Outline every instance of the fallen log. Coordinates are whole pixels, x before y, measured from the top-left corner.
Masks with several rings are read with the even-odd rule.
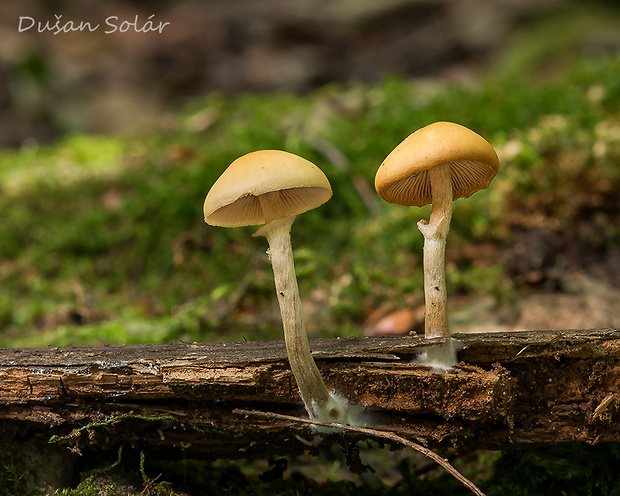
[[[271,342],[183,343],[176,344],[0,350],[0,435],[5,442],[37,439],[79,452],[128,445],[170,458],[198,456],[205,458],[234,458],[298,453],[335,440],[339,433],[317,433],[306,425],[286,420],[239,414],[239,410],[254,410],[305,417],[288,364],[283,341]],[[442,343],[443,337],[429,341],[416,336],[371,338],[320,339],[311,341],[312,353],[328,385],[361,407],[365,425],[388,431],[431,448],[499,449],[580,442],[594,443],[620,440],[620,329],[515,332],[455,335],[465,346],[459,354],[460,364],[446,374],[414,362],[424,345]]]

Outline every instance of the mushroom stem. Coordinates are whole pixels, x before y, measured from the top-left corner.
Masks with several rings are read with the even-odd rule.
[[[428,170],[432,196],[432,209],[429,222],[422,220],[418,222],[418,227],[425,239],[423,253],[425,300],[425,338],[450,336],[447,314],[447,294],[445,282],[445,252],[446,238],[449,230],[452,213],[453,196],[450,166],[446,163]]]
[[[311,418],[327,422],[347,423],[348,414],[346,402],[336,399],[330,394],[311,354],[305,328],[298,286],[295,272],[292,248],[290,238],[290,229],[296,215],[291,215],[285,218],[276,219],[266,224],[256,232],[254,236],[262,235],[267,238],[269,245],[268,254],[273,268],[276,291],[281,313],[285,340],[290,366],[298,386],[301,397]]]

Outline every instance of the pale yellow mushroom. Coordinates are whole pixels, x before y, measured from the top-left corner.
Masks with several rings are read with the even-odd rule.
[[[266,236],[269,246],[268,254],[273,268],[276,292],[280,308],[289,363],[299,389],[300,395],[311,418],[321,422],[350,423],[349,405],[347,401],[329,392],[311,354],[305,328],[290,239],[290,229],[296,215],[320,206],[332,196],[332,189],[324,173],[314,164],[294,154],[277,150],[262,150],[246,154],[233,162],[213,185],[206,198],[204,205],[204,216],[207,223],[212,225],[230,227],[264,224],[253,236]]]
[[[445,246],[452,214],[452,201],[462,197],[468,197],[478,190],[487,188],[498,171],[499,161],[496,152],[486,140],[466,127],[451,122],[436,122],[418,130],[410,135],[391,152],[378,169],[375,180],[375,188],[379,195],[388,202],[406,206],[424,206],[431,203],[432,207],[429,221],[424,220],[418,221],[418,227],[425,239],[423,256],[425,301],[425,337],[450,337],[447,312],[447,295],[445,283]],[[455,361],[456,357],[454,352],[451,360]],[[448,347],[453,351],[451,341]]]

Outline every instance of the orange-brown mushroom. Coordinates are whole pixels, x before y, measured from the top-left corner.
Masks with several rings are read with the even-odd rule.
[[[447,312],[447,295],[445,283],[445,244],[451,221],[453,200],[463,197],[468,197],[478,190],[487,188],[498,171],[499,161],[496,152],[486,140],[466,127],[451,122],[436,122],[418,130],[410,135],[393,150],[382,163],[375,177],[375,188],[379,195],[388,202],[406,206],[417,206],[432,205],[430,221],[420,220],[417,226],[425,238],[424,247],[425,337],[450,337]]]
[[[233,162],[213,185],[206,198],[204,205],[205,220],[208,224],[229,227],[265,224],[253,236],[266,236],[269,246],[268,254],[273,268],[276,291],[280,307],[286,346],[290,365],[298,386],[301,397],[311,418],[323,422],[350,423],[350,408],[347,401],[329,392],[311,354],[304,323],[300,297],[295,272],[290,236],[290,230],[296,215],[319,206],[327,201],[332,195],[331,187],[324,173],[314,164],[294,154],[277,150],[262,150],[246,154]]]

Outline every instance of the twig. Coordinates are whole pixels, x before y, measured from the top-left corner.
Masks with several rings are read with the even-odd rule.
[[[369,436],[387,439],[411,448],[421,453],[425,456],[433,460],[441,466],[449,473],[477,496],[485,496],[483,492],[472,482],[464,476],[445,459],[438,455],[434,452],[416,443],[410,441],[391,432],[360,427],[338,424],[320,422],[308,419],[292,416],[255,410],[235,409],[233,413],[244,415],[285,420],[316,426],[332,428],[350,432],[355,432],[365,434]]]
[[[594,418],[601,417],[604,412],[609,408],[616,399],[616,395],[614,394],[609,394],[604,398],[594,411]]]

